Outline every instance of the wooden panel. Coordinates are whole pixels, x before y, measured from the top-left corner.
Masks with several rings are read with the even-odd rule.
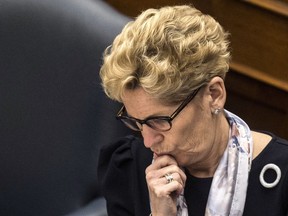
[[[247,2],[258,6],[274,12],[280,14],[281,14],[287,17],[288,15],[288,0],[282,0],[284,1],[276,0],[242,0]]]
[[[233,58],[233,62],[238,65],[246,65],[256,71],[260,72],[260,74],[250,74],[256,79],[266,82],[270,85],[275,85],[279,88],[287,91],[288,87],[288,25],[288,17],[260,7],[249,4],[243,1],[217,0],[212,1],[202,0],[193,1],[195,6],[212,15],[231,33],[231,41]],[[237,71],[249,76],[250,73],[246,71]],[[263,80],[263,76],[267,77],[270,79]]]
[[[225,83],[226,83],[227,93],[228,94],[226,104],[226,108],[230,110],[238,115],[245,120],[251,129],[269,131],[284,138],[288,139],[288,94],[284,91],[276,88],[272,86],[267,85],[261,82],[231,70],[227,75]]]

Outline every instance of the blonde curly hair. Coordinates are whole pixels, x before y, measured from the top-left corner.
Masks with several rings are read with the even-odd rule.
[[[230,54],[229,49],[228,33],[225,32],[219,23],[214,20],[211,16],[204,14],[192,6],[185,5],[181,6],[168,6],[157,9],[149,9],[140,14],[134,21],[129,22],[115,39],[112,45],[105,50],[104,55],[104,61],[100,71],[103,87],[105,92],[111,99],[122,102],[123,92],[128,89],[132,89],[141,87],[152,96],[162,101],[170,104],[177,103],[187,97],[194,90],[198,87],[209,82],[214,76],[219,76],[224,79],[229,67]]]

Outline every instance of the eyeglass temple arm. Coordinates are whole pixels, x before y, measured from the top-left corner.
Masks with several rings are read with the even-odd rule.
[[[173,120],[176,115],[180,112],[181,112],[184,107],[194,98],[200,89],[202,87],[197,88],[192,94],[191,94],[186,98],[185,102],[180,105],[170,117],[171,117],[171,120]]]

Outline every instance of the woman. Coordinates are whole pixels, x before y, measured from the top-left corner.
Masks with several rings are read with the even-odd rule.
[[[226,94],[224,79],[228,70],[230,55],[227,34],[220,25],[212,17],[203,14],[192,6],[176,6],[147,10],[127,25],[105,52],[103,65],[100,72],[105,92],[111,99],[119,101],[124,104],[116,117],[133,130],[140,131],[143,139],[131,136],[122,139],[102,150],[99,164],[99,175],[103,184],[103,192],[107,201],[108,215],[114,215],[169,216],[182,215],[286,215],[288,206],[288,142],[268,133],[251,131],[245,122],[237,116],[224,109]]]

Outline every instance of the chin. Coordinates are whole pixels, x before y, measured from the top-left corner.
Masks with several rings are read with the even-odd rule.
[[[174,157],[179,167],[184,167],[188,164],[186,163],[185,162],[185,158],[182,157],[184,156],[180,157],[182,156],[176,157],[178,156]]]

